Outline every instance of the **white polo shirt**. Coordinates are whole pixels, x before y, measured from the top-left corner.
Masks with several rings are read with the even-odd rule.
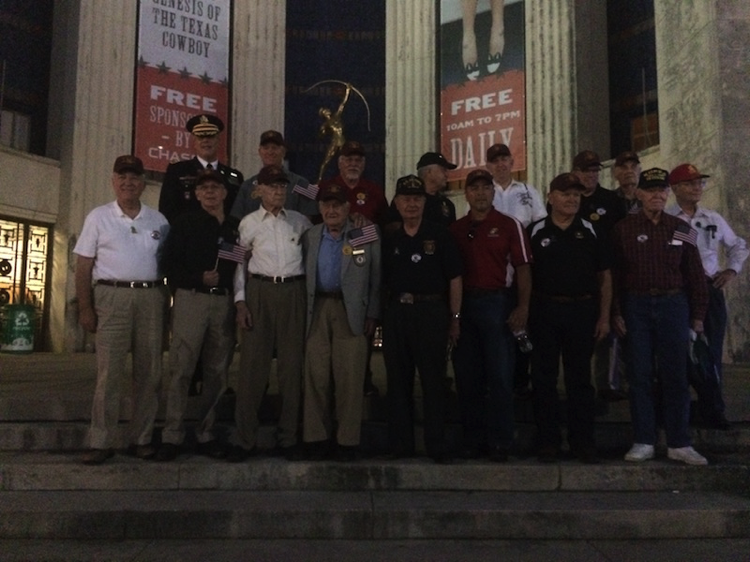
[[[141,210],[133,220],[122,211],[115,200],[92,210],[86,217],[82,231],[73,252],[80,256],[95,259],[92,274],[93,280],[138,281],[156,281],[162,279],[158,263],[160,250],[166,238],[169,228],[168,221],[161,213],[141,203]]]

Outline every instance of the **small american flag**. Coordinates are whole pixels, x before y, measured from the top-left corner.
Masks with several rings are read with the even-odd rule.
[[[673,235],[673,239],[683,241],[688,243],[694,246],[697,246],[697,231],[688,224],[681,224],[677,226]]]
[[[297,193],[312,200],[316,199],[319,189],[318,184],[309,184],[305,186],[298,183],[294,187],[292,191]]]
[[[372,224],[360,228],[351,230],[349,233],[350,244],[354,247],[364,245],[364,244],[378,240],[378,233],[376,225]]]
[[[245,258],[245,249],[241,246],[227,242],[220,243],[217,257],[220,259],[225,259],[239,263],[243,263]]]

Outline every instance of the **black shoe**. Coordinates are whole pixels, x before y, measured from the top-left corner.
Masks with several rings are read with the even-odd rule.
[[[444,465],[453,464],[453,459],[451,455],[447,453],[439,453],[432,456],[433,461],[437,464]]]
[[[132,444],[127,448],[127,453],[140,459],[145,460],[153,459],[155,457],[157,450],[155,446],[151,444],[139,445]]]
[[[251,457],[257,454],[257,450],[256,446],[251,449],[246,449],[238,445],[232,447],[228,452],[225,458],[227,462],[236,463],[243,462],[247,460]]]
[[[359,450],[358,446],[347,446],[339,445],[336,450],[335,454],[334,459],[339,462],[356,462],[359,458]]]
[[[509,461],[509,450],[503,447],[498,446],[494,446],[490,448],[488,455],[490,461],[500,463]]]
[[[626,392],[620,389],[615,389],[608,387],[599,389],[598,394],[599,398],[607,402],[615,402],[627,400],[628,396]]]
[[[467,446],[460,450],[459,455],[458,455],[461,459],[472,460],[478,459],[486,455],[486,451],[478,447],[472,446]]]
[[[528,386],[520,386],[514,388],[514,393],[516,397],[520,400],[531,400],[533,397],[533,389]]]
[[[216,439],[203,443],[198,443],[195,449],[196,454],[207,456],[214,459],[221,459],[226,458],[228,453],[227,448],[225,445]]]
[[[584,447],[577,448],[572,451],[575,456],[581,463],[586,464],[599,464],[600,460],[597,454],[595,446],[582,446]]]
[[[179,454],[179,448],[177,445],[169,443],[162,443],[155,455],[155,460],[159,462],[169,462],[175,460]]]
[[[307,460],[314,461],[323,461],[330,457],[330,442],[327,440],[320,441],[308,442],[304,444],[305,456]]]
[[[370,381],[366,381],[364,385],[363,390],[364,396],[368,397],[379,396],[379,389]]]
[[[559,447],[552,445],[544,445],[539,448],[537,455],[538,461],[542,463],[553,463],[558,460],[559,452]]]
[[[111,449],[92,449],[85,453],[82,459],[82,463],[88,465],[99,465],[103,463],[114,455],[114,451]]]
[[[305,460],[304,452],[300,446],[296,445],[285,447],[280,447],[283,456],[287,461],[294,462]]]

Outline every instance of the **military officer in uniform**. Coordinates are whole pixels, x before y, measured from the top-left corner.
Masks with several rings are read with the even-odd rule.
[[[225,214],[229,214],[243,179],[242,173],[218,161],[219,134],[224,130],[224,123],[216,115],[203,114],[195,116],[186,122],[186,128],[193,136],[196,155],[191,159],[170,164],[166,171],[159,198],[159,210],[171,223],[179,215],[189,210],[199,210],[201,206],[195,194],[195,181],[199,173],[205,170],[216,170],[223,176],[227,194],[224,204]]]
[[[461,304],[461,282],[462,264],[458,249],[446,227],[423,220],[426,191],[422,179],[412,175],[400,178],[397,183],[395,202],[404,223],[395,231],[384,238],[383,267],[386,302],[383,324],[383,351],[387,373],[389,438],[392,454],[397,457],[414,455],[413,394],[415,367],[419,371],[424,403],[424,434],[426,453],[438,463],[450,462],[450,456],[444,440],[446,397],[445,379],[447,344],[458,341]]]

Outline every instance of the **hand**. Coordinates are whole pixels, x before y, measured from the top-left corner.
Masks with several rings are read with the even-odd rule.
[[[618,337],[622,338],[626,336],[627,332],[626,326],[623,317],[620,315],[616,315],[612,317],[612,326],[615,332]]]
[[[724,287],[731,281],[736,277],[737,273],[732,269],[727,269],[717,274],[713,277],[713,287],[720,289]]]
[[[609,318],[605,316],[600,317],[595,327],[594,336],[597,342],[604,340],[609,334],[611,329]]]
[[[691,325],[691,329],[698,335],[702,334],[704,331],[703,321],[699,320],[692,320]]]
[[[354,213],[350,213],[349,217],[352,219],[354,228],[361,228],[373,223],[361,213],[356,212]]]
[[[374,335],[377,324],[377,320],[373,318],[367,317],[364,324],[364,335],[369,339]]]
[[[218,285],[219,281],[219,273],[215,269],[210,271],[204,271],[202,275],[202,281],[204,285],[210,287],[214,287]]]
[[[235,303],[236,307],[236,321],[237,325],[240,329],[247,330],[252,330],[253,326],[252,316],[244,301],[240,301]]]
[[[456,318],[452,318],[450,323],[449,332],[449,343],[453,348],[457,345],[460,335],[460,320]]]
[[[250,260],[252,257],[253,253],[252,249],[248,248],[250,249],[246,249],[244,257],[245,261],[250,261]]]
[[[78,321],[82,328],[86,331],[91,333],[95,333],[97,326],[97,316],[93,308],[87,308],[85,309],[79,310],[79,317]]]
[[[511,331],[514,332],[520,331],[525,329],[527,324],[528,316],[528,307],[517,306],[511,313],[508,319],[507,323]]]

